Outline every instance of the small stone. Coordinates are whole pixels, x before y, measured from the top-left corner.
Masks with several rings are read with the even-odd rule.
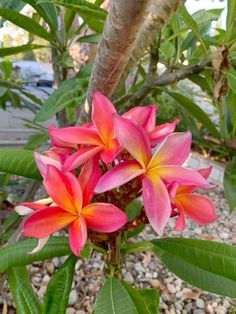
[[[227,313],[227,309],[225,307],[221,306],[220,305],[217,309],[216,307],[215,313],[216,311],[216,314],[226,314]]]
[[[43,278],[42,282],[43,283],[41,284],[46,286],[48,283],[50,279],[51,278],[47,275],[46,274]]]
[[[142,267],[141,263],[136,263],[135,266],[135,270],[138,272],[145,272],[145,270],[143,266]]]
[[[124,278],[124,280],[128,282],[128,283],[132,285],[134,283],[134,279],[131,273],[128,272]]]
[[[153,278],[157,278],[158,277],[158,273],[156,272],[153,273]]]
[[[58,267],[60,263],[60,261],[58,257],[56,257],[52,259],[52,263],[53,263],[55,267]]]
[[[229,234],[228,232],[221,232],[220,235],[221,238],[226,240],[227,239],[228,239],[230,235]]]
[[[201,309],[195,309],[193,312],[193,314],[205,314],[205,312]]]
[[[43,297],[46,291],[46,286],[41,286],[38,292],[38,295],[41,299]]]
[[[74,309],[70,307],[66,309],[66,314],[75,314],[76,313],[75,309]]]
[[[86,312],[82,310],[78,310],[74,313],[79,314],[86,314]]]
[[[231,306],[229,301],[228,300],[224,300],[223,303],[223,307],[227,308],[231,308],[229,307]]]
[[[183,309],[181,304],[179,302],[175,302],[175,308],[180,311]]]
[[[164,283],[168,284],[169,283],[173,281],[173,278],[171,277],[167,278],[165,278],[164,281]]]
[[[181,291],[179,291],[175,294],[176,298],[181,298],[183,294],[183,292]]]
[[[175,287],[176,291],[180,291],[181,290],[181,286],[177,285]]]
[[[54,273],[55,267],[53,264],[54,263],[49,262],[51,263],[47,263],[46,267],[49,274],[52,275]]]
[[[153,288],[157,288],[160,287],[160,283],[158,279],[154,279],[150,281],[150,285],[151,284]]]
[[[187,313],[191,311],[193,308],[192,304],[191,303],[187,303],[189,304],[186,304],[184,309],[188,312]]]
[[[68,304],[70,305],[74,305],[76,302],[78,298],[78,295],[76,290],[74,289],[72,290],[71,290],[69,298],[69,300]]]
[[[212,305],[213,308],[215,308],[219,305],[218,304],[217,302],[213,302]]]
[[[198,298],[196,301],[196,306],[201,309],[204,309],[205,305],[205,303],[202,299]]]
[[[173,308],[171,309],[170,309],[169,313],[172,314],[176,314],[176,312]]]
[[[176,290],[174,286],[170,284],[167,284],[167,288],[170,293],[176,293]]]
[[[214,310],[212,306],[213,305],[207,304],[207,309],[209,313],[210,314],[214,314]]]

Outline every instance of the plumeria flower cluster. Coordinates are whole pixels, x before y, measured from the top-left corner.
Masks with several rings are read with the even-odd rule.
[[[211,168],[196,170],[182,166],[189,155],[191,144],[191,132],[173,132],[179,119],[156,126],[156,106],[152,105],[135,107],[120,116],[110,101],[98,91],[94,91],[92,106],[92,121],[83,125],[61,128],[50,126],[49,131],[52,147],[42,154],[34,153],[35,160],[43,178],[43,183],[49,198],[33,202],[25,202],[16,207],[16,211],[22,215],[27,215],[22,232],[26,236],[38,238],[39,242],[33,252],[39,251],[46,242],[51,234],[67,226],[69,230],[69,246],[76,256],[85,245],[88,237],[92,242],[96,233],[101,234],[100,239],[104,239],[102,235],[117,232],[136,226],[140,223],[148,222],[159,235],[163,234],[166,225],[172,216],[175,221],[175,230],[181,230],[185,229],[185,215],[199,224],[206,224],[216,219],[215,209],[211,200],[206,197],[193,193],[196,187],[210,188],[210,184],[206,180],[210,173]],[[142,212],[131,223],[127,221],[125,209],[130,202],[137,197],[141,197],[143,202]]]

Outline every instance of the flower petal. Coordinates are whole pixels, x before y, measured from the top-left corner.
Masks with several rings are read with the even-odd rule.
[[[50,237],[51,236],[46,236],[46,237],[39,239],[38,242],[37,246],[32,250],[27,253],[29,254],[34,254],[40,251],[46,244]]]
[[[43,183],[48,193],[57,205],[58,205],[67,211],[75,214],[79,212],[82,206],[82,192],[80,187],[79,182],[75,176],[70,173],[64,173],[60,171],[56,168],[54,166],[48,165],[47,172],[45,179]]]
[[[173,228],[177,231],[183,231],[185,229],[186,225],[185,217],[183,208],[182,207],[181,203],[178,203],[178,206],[176,203],[176,207],[177,206],[179,211],[179,215],[175,221],[175,228]]]
[[[117,230],[123,226],[126,222],[127,221],[127,217],[125,213],[115,206],[111,204],[103,203],[92,203],[82,209],[82,213],[81,214],[85,219],[87,226],[95,231],[107,233],[113,232]]]
[[[179,121],[179,119],[177,118],[172,122],[167,122],[157,126],[149,133],[149,138],[153,147],[157,145],[157,143],[161,141],[166,137],[172,133],[175,129],[176,125]]]
[[[200,224],[207,224],[213,221],[218,218],[217,217],[215,207],[213,203],[208,197],[196,194],[182,194],[177,196],[177,208],[179,202],[184,210],[184,214],[190,218],[191,219]]]
[[[95,192],[97,193],[101,193],[115,188],[128,182],[138,176],[139,176],[144,173],[144,171],[140,165],[136,161],[130,160],[131,161],[126,161],[119,164],[114,167],[108,171],[99,179],[98,183],[95,188]]]
[[[54,132],[58,130],[59,129],[52,124],[48,126],[48,132],[50,137],[51,143],[52,145],[56,147],[67,148],[75,148],[78,146],[73,143],[67,142],[60,139],[55,136],[54,137]]]
[[[102,146],[89,146],[91,147],[82,148],[68,157],[62,167],[63,171],[70,171],[80,166],[86,162],[91,158],[92,158],[97,154],[103,149]]]
[[[100,170],[98,164],[99,160],[98,156],[96,156],[92,158],[87,162],[86,162],[82,168],[78,178],[81,188],[83,196],[83,207],[87,205],[92,197],[94,192],[94,189],[98,181],[101,176]]]
[[[200,175],[202,176],[206,179],[208,178],[211,172],[213,167],[212,166],[208,166],[210,167],[202,168],[197,170]]]
[[[168,184],[174,182],[183,185],[194,185],[204,187],[211,187],[211,185],[199,174],[197,170],[192,169],[173,165],[175,166],[163,166],[155,168],[155,172]]]
[[[97,133],[97,131],[91,128],[82,127],[78,126],[74,126],[72,127],[58,128],[54,127],[49,129],[49,131],[50,137],[54,140],[52,141],[57,140],[72,144],[78,144],[97,145],[101,145],[102,143]]]
[[[33,209],[22,204],[20,205],[19,205],[15,207],[15,211],[21,216],[27,215],[32,213],[33,212],[35,211]],[[44,207],[45,209],[45,206]]]
[[[165,227],[170,217],[171,213],[171,205],[167,189],[162,181],[156,174],[152,173],[147,176],[144,176],[142,180],[142,194],[145,212],[150,223],[154,230],[160,235],[162,235]]]
[[[157,107],[154,105],[150,105],[146,106],[138,106],[134,107],[128,111],[123,114],[122,117],[127,118],[138,123],[139,124],[144,127],[147,132],[151,132],[154,128],[155,127],[156,115],[156,111]]]
[[[81,215],[80,218],[77,219],[72,222],[69,226],[69,244],[72,251],[76,256],[78,256],[81,249],[85,246],[87,239],[87,228],[85,220]]]
[[[24,202],[15,207],[15,211],[20,215],[26,215],[30,214],[35,211],[38,210],[44,209],[44,208],[48,207],[48,206],[52,201],[52,199],[48,198],[46,199],[34,202]],[[43,202],[44,201],[46,202]]]
[[[113,114],[117,112],[116,111],[113,105],[108,98],[107,98],[102,94],[98,91],[97,90],[93,92],[92,111],[92,119],[95,126],[98,132],[104,143],[108,145],[108,144],[114,133],[114,129]]]
[[[47,165],[52,165],[56,167],[57,169],[61,170],[61,163],[57,160],[54,159],[40,154],[36,152],[34,152],[33,155],[34,158],[38,168],[43,178],[45,178],[47,171]]]
[[[109,148],[104,147],[104,151],[103,149],[100,153],[100,156],[103,162],[107,164],[108,163],[112,162],[115,158],[121,149],[121,148],[117,140],[116,139],[112,139],[109,144]]]
[[[77,218],[73,215],[64,210],[57,206],[51,206],[53,207],[48,207],[41,210],[33,213],[25,220],[22,233],[26,236],[38,238],[43,238],[61,229]]]
[[[115,127],[118,140],[122,146],[145,168],[149,162],[151,157],[151,148],[148,137],[144,130],[142,126],[128,119],[117,116],[115,116]]]
[[[188,130],[187,132],[177,132],[169,135],[162,143],[153,156],[148,167],[151,168],[156,166],[173,165],[181,165],[185,161],[189,154],[191,146],[191,134]]]

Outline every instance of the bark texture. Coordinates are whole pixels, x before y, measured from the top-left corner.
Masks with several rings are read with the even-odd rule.
[[[171,15],[176,11],[179,6],[184,4],[186,0],[151,0],[151,3],[149,7],[148,14],[142,27],[137,38],[136,38],[132,52],[129,61],[126,66],[124,76],[129,73],[129,71],[137,62],[144,54],[154,39],[161,30]]]
[[[88,91],[88,102],[91,103],[91,95],[93,90],[96,89],[100,90],[105,96],[111,96],[111,95],[118,83],[122,75],[131,53],[139,31],[147,15],[149,5],[151,0],[131,0],[127,1],[121,0],[112,0],[104,29],[102,38],[98,46],[97,54],[94,63]]]

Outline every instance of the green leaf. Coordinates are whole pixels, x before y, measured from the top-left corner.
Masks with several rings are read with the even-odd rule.
[[[216,128],[214,124],[210,119],[206,113],[191,100],[185,96],[182,95],[178,93],[172,92],[165,90],[169,95],[173,98],[186,110],[195,118],[200,122],[202,123],[204,127],[210,131],[211,135],[216,137],[217,138],[221,138],[221,136],[219,132]]]
[[[33,44],[29,43],[24,45],[19,46],[4,48],[0,48],[0,57],[8,56],[11,55],[24,52],[29,51],[36,49],[44,48],[47,46]]]
[[[164,57],[168,58],[173,57],[175,53],[175,49],[174,45],[169,42],[165,42],[161,44],[160,49],[160,50],[164,56]]]
[[[101,38],[101,34],[93,34],[89,35],[83,36],[78,39],[78,42],[83,42],[97,44],[100,40]]]
[[[204,91],[211,95],[212,95],[212,90],[210,85],[208,81],[205,77],[200,75],[201,74],[193,74],[188,77],[189,81],[190,80],[196,84]]]
[[[207,51],[207,50],[203,39],[199,30],[198,25],[191,15],[189,13],[184,5],[180,7],[178,11],[182,18],[183,18],[184,22],[193,32],[197,38],[201,43],[206,53]]]
[[[74,77],[65,81],[61,84],[57,90],[56,90],[48,97],[39,111],[36,115],[34,121],[39,122],[45,121],[53,117],[55,113],[60,111],[68,106],[77,105],[81,102],[84,96],[82,82],[81,78]]]
[[[33,152],[31,151],[26,150],[22,149],[0,149],[0,171],[11,174],[14,174],[19,175],[25,177],[41,180],[42,179],[35,162],[33,158]]]
[[[75,265],[77,261],[78,257],[71,255],[66,261],[56,272],[52,277],[48,284],[44,299],[43,308],[42,314],[65,314],[67,306],[70,292],[73,280],[73,277],[75,269]]]
[[[231,213],[236,207],[236,161],[231,161],[227,163],[224,174],[224,189],[225,195],[229,205],[230,211]]]
[[[73,9],[67,8],[65,10],[64,19],[65,29],[67,33],[68,33],[71,27],[75,17],[76,13]]]
[[[236,8],[236,0],[228,0],[227,3],[227,12],[226,25],[226,29],[230,29],[231,25],[235,23],[236,15],[235,16]]]
[[[36,296],[30,283],[30,280],[28,272],[26,268],[24,267],[15,267],[10,269],[9,269],[7,273],[8,277],[8,281],[13,298],[16,308],[18,313],[36,314],[40,314],[41,312],[41,305],[38,300]]]
[[[191,284],[204,290],[210,291],[218,294],[235,298],[236,296],[236,247],[217,242],[203,240],[182,238],[161,238],[163,239],[152,240],[151,242],[154,246],[154,252],[169,269],[182,279]]]
[[[151,314],[156,314],[158,313],[159,305],[159,294],[157,290],[155,289],[148,289],[144,288],[146,289],[138,289],[138,293],[139,293],[146,304]]]
[[[101,18],[106,19],[107,14],[106,10],[105,10],[101,8],[97,5],[85,0],[39,0],[38,3],[38,4],[47,2],[52,3],[74,9],[74,10],[80,14],[81,13],[89,14],[91,16],[95,19],[98,17]]]
[[[28,254],[32,249],[36,247],[37,243],[37,239],[32,239],[32,238],[14,243],[15,244],[10,244],[0,249],[0,274],[12,267],[20,266],[24,266],[30,264],[35,261],[43,260],[52,258],[58,256],[63,256],[70,255],[71,251],[68,244],[68,239],[65,237],[51,237],[44,247],[38,253],[32,254]]]
[[[235,94],[236,92],[236,71],[232,68],[226,72],[226,75],[229,86],[233,91]]]
[[[24,149],[29,150],[34,150],[38,148],[47,143],[47,142],[49,138],[48,134],[43,133],[41,134],[34,134],[29,136],[27,142],[24,147]]]
[[[54,37],[49,33],[41,26],[32,19],[19,13],[18,12],[11,9],[8,9],[0,8],[0,16],[11,22],[17,26],[27,31],[31,34],[35,35],[46,40],[50,42],[54,42]]]
[[[57,16],[57,12],[55,6],[52,4],[47,3],[41,4],[37,4],[38,1],[36,0],[25,0],[23,1],[31,5],[35,10],[44,20],[50,27],[53,32],[57,32],[58,28]]]
[[[144,230],[145,226],[144,224],[140,225],[139,225],[127,231],[125,231],[125,235],[127,239],[135,236],[142,232]]]
[[[112,314],[110,313],[117,314],[150,314],[150,313],[146,305],[137,291],[123,281],[121,282],[113,277],[109,277],[105,283],[102,287],[99,292],[97,301],[95,305],[94,314]]]
[[[125,210],[127,214],[127,221],[131,221],[136,218],[136,217],[139,213],[140,215],[141,209],[143,205],[141,201],[142,200],[135,198],[137,199],[133,199],[126,207]]]

